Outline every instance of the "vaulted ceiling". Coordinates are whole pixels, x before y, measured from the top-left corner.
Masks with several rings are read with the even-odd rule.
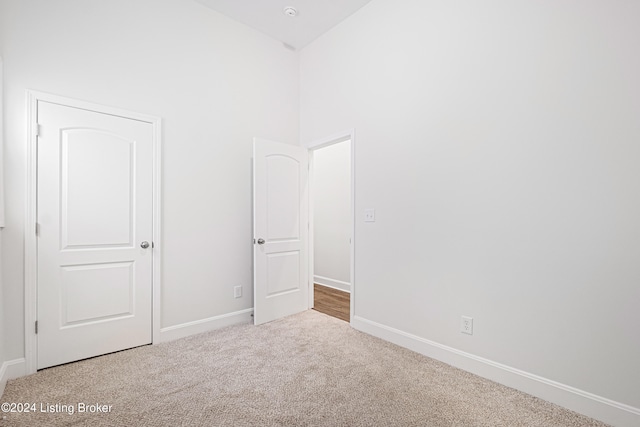
[[[194,0],[229,17],[247,25],[276,39],[295,49],[302,48],[336,25],[371,1],[372,0]],[[298,12],[295,17],[289,16],[283,11],[288,7],[292,7]]]

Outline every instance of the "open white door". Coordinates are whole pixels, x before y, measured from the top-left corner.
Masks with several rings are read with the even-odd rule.
[[[254,138],[254,157],[253,184],[254,198],[254,323],[258,325],[308,309],[308,237],[309,233],[308,212],[308,153],[306,149],[296,146]]]

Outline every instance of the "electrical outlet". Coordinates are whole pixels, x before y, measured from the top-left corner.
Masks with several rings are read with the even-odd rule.
[[[364,221],[367,222],[375,222],[375,209],[371,208],[366,208],[368,209],[364,209]]]
[[[473,318],[466,316],[462,316],[461,321],[461,325],[460,330],[461,332],[466,334],[473,335]]]
[[[234,298],[238,298],[242,297],[242,286],[235,286],[234,289]]]

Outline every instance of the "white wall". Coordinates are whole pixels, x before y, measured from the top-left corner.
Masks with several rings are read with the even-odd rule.
[[[305,143],[346,128],[356,128],[355,315],[366,324],[412,340],[436,344],[504,365],[635,408],[640,415],[640,341],[637,327],[640,323],[640,124],[640,57],[638,53],[640,2],[564,1],[431,2],[376,0],[301,51],[301,143]],[[461,314],[474,317],[474,336],[459,333]],[[376,223],[362,223],[363,208],[376,208]]]
[[[23,248],[25,191],[25,89],[36,90],[163,117],[163,217],[162,328],[166,328],[252,308],[251,173],[252,138],[256,136],[293,143],[298,143],[298,57],[278,42],[189,0],[3,0],[0,4],[0,47],[4,60],[5,82],[5,129],[6,226],[2,240],[6,359],[22,358],[24,345],[23,312]],[[243,298],[233,299],[233,286],[244,286]]]
[[[313,177],[312,184],[313,188],[314,218],[314,282],[350,292],[350,250],[351,226],[351,175],[350,171],[351,161],[351,144],[349,140],[313,151]]]

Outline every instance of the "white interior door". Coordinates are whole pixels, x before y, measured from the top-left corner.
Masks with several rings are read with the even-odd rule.
[[[152,339],[152,157],[153,129],[150,123],[47,102],[38,101],[38,137],[37,220],[38,224],[37,257],[37,369],[43,368],[150,343]]]
[[[308,236],[309,232],[308,209],[308,151],[300,147],[255,138],[254,143],[254,315],[255,325],[264,323],[309,309],[308,296],[309,291],[308,274]]]

